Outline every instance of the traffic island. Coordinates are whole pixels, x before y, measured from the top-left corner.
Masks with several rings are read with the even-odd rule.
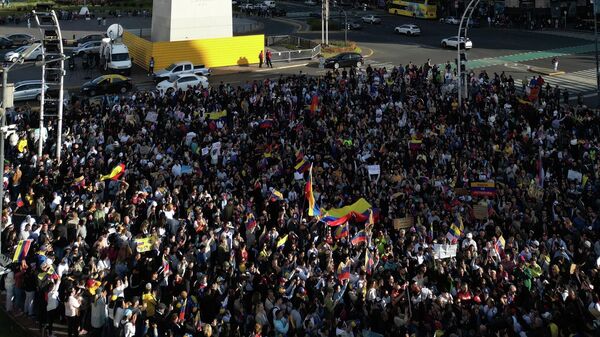
[[[565,71],[561,71],[559,70],[555,71],[554,69],[539,67],[528,66],[527,69],[530,72],[548,76],[556,76],[565,74]]]

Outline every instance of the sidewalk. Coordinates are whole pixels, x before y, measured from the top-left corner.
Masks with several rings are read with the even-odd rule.
[[[0,336],[23,337],[47,337],[46,332],[42,330],[39,323],[23,314],[16,316],[11,313],[7,313],[5,310],[5,294],[4,290],[0,296],[0,321],[2,325]],[[67,327],[66,325],[54,322],[54,336],[67,336]]]

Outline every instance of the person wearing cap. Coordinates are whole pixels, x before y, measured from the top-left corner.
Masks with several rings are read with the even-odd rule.
[[[156,304],[157,306],[158,302],[156,295],[156,291],[152,288],[152,284],[150,283],[146,283],[144,293],[143,291],[142,299],[142,303],[145,305],[146,309],[146,316],[150,318],[154,316],[155,312]]]

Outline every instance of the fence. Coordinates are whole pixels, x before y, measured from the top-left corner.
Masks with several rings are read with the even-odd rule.
[[[266,48],[271,50],[272,54],[272,62],[289,62],[297,60],[309,60],[314,58],[321,53],[321,45],[309,39],[287,35],[280,35],[278,36],[267,36],[265,42]],[[281,47],[285,50],[278,49],[273,47]]]

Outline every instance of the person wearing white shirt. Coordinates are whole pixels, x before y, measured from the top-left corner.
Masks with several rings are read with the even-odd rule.
[[[61,281],[57,274],[53,274],[51,277],[53,284],[48,294],[48,300],[46,308],[47,312],[47,326],[48,336],[54,337],[53,330],[53,325],[55,320],[58,316],[59,296],[59,289]]]
[[[71,293],[65,306],[65,315],[67,319],[68,327],[68,337],[78,337],[79,317],[79,309],[81,305],[81,297],[77,293],[77,289],[78,288],[74,287],[71,289]]]

